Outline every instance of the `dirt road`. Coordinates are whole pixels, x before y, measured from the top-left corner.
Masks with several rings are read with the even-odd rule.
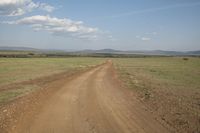
[[[167,133],[168,131],[151,116],[152,115],[145,110],[141,103],[136,100],[133,95],[129,94],[130,90],[123,89],[117,81],[113,69],[112,62],[109,61],[105,64],[101,65],[86,72],[77,77],[70,81],[66,81],[66,82],[62,88],[58,88],[58,90],[48,101],[42,108],[38,115],[34,117],[34,119],[29,119],[24,123],[18,123],[17,127],[15,132],[20,133]]]

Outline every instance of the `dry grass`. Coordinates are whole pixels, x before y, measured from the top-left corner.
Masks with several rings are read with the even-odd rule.
[[[41,87],[34,83],[26,84],[17,84],[25,81],[33,80],[35,79],[43,77],[47,77],[53,75],[61,73],[69,73],[85,69],[92,66],[102,63],[105,59],[97,58],[83,58],[79,57],[81,58],[0,58],[0,104],[4,104],[18,97],[22,96],[31,92]]]
[[[188,58],[185,61],[183,58],[173,57],[155,57],[153,58],[137,58],[117,59],[113,59],[116,67],[119,71],[121,78],[126,84],[130,88],[134,89],[137,93],[139,98],[154,112],[159,115],[160,119],[165,122],[170,126],[174,128],[178,132],[200,132],[200,58]]]
[[[67,71],[71,71],[73,70],[86,68],[86,67],[98,64],[103,62],[104,59],[96,58],[0,58],[0,86],[12,83],[24,81],[44,76],[52,75],[53,74]]]

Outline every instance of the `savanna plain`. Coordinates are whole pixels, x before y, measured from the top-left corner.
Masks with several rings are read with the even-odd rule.
[[[91,132],[110,133],[123,133],[133,133],[137,132],[146,133],[163,133],[165,132],[196,133],[200,132],[200,57],[149,57],[127,58],[105,58],[83,57],[68,57],[66,58],[0,58],[0,132],[5,133],[9,132],[24,133],[28,132],[33,133],[64,133],[68,132],[73,133]]]

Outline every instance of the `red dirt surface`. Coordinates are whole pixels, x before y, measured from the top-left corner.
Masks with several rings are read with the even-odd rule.
[[[49,83],[42,89],[21,98],[7,105],[3,106],[0,110],[2,112],[0,115],[0,123],[1,125],[0,130],[2,133],[6,132],[17,133],[168,133],[169,131],[161,124],[155,120],[155,118],[140,101],[139,102],[132,91],[123,87],[118,80],[111,61],[107,61],[106,63],[93,68],[84,72],[70,76],[62,76],[62,78]]]

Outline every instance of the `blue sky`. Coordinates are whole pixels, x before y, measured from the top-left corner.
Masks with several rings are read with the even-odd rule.
[[[122,50],[178,50],[182,51],[191,50],[200,50],[200,0],[58,0],[60,1],[52,0],[0,0],[0,46],[21,46],[48,49],[68,49],[72,50],[89,49],[97,49],[110,48]]]

